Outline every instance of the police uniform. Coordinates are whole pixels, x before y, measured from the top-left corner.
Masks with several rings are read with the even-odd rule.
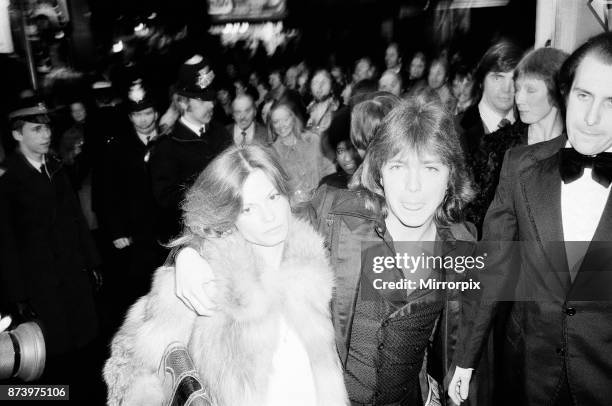
[[[183,199],[185,192],[209,163],[226,148],[231,145],[231,138],[224,127],[214,121],[205,125],[202,133],[196,132],[186,124],[183,118],[177,121],[172,132],[160,139],[151,155],[150,164],[153,192],[158,204],[163,210],[162,220],[164,224],[160,239],[167,241],[181,232],[181,216],[180,203]],[[188,98],[210,101],[214,101],[215,95],[213,88],[214,73],[210,69],[207,61],[201,57],[194,57],[182,66],[176,88],[177,93]]]
[[[132,124],[116,135],[107,145],[104,153],[102,207],[106,231],[112,241],[122,238],[130,239],[130,245],[120,249],[113,248],[113,266],[109,275],[111,285],[110,290],[119,293],[123,303],[117,303],[123,311],[125,305],[132,304],[138,297],[147,293],[150,287],[150,281],[153,271],[162,264],[164,251],[155,238],[157,210],[152,190],[148,164],[155,135],[155,131],[148,136],[139,136]],[[133,83],[128,95],[126,106],[129,112],[133,113],[154,107],[154,101],[139,79]]]

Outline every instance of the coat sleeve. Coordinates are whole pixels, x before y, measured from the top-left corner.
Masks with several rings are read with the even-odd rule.
[[[174,293],[174,268],[162,267],[156,271],[151,292],[142,298],[129,310],[124,323],[113,339],[111,345],[111,356],[105,365],[103,372],[104,379],[108,387],[108,405],[161,405],[164,401],[168,387],[164,380],[164,372],[159,368],[164,352],[169,345],[175,342],[188,343],[196,315],[185,306]]]
[[[102,197],[103,218],[106,224],[109,233],[112,240],[129,236],[127,229],[125,215],[126,214],[125,205],[126,187],[125,182],[127,170],[125,167],[120,146],[115,141],[108,145],[103,162],[102,179],[102,186],[103,190]]]
[[[163,138],[155,148],[150,159],[150,169],[153,192],[155,198],[160,207],[167,209],[177,209],[182,199],[183,193],[182,185],[180,183],[179,169],[177,159],[172,153],[170,141]]]
[[[21,263],[13,226],[13,205],[11,201],[11,196],[14,195],[11,191],[10,174],[0,175],[0,289],[2,301],[8,303],[23,301],[27,300],[27,291],[25,282],[23,278],[24,274]]]
[[[486,267],[482,270],[475,271],[472,276],[482,283],[481,289],[477,294],[465,296],[466,306],[474,310],[473,316],[465,319],[461,329],[459,344],[460,348],[456,357],[457,365],[464,368],[476,368],[499,306],[501,294],[513,280],[512,275],[516,270],[512,268],[514,251],[512,241],[516,241],[518,229],[513,194],[513,185],[518,171],[519,157],[513,156],[512,150],[508,150],[505,155],[501,170],[500,179],[493,201],[486,215],[483,230],[483,239],[480,243],[476,255],[487,253]]]

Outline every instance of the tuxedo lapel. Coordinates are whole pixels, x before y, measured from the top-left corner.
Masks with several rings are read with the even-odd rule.
[[[559,170],[559,155],[555,154],[547,158],[538,161],[521,172],[520,179],[523,195],[528,213],[529,220],[534,228],[537,236],[532,243],[539,244],[544,256],[544,262],[543,266],[551,271],[557,276],[562,288],[566,292],[570,284],[570,279],[567,258],[565,254],[561,206],[561,180]]]

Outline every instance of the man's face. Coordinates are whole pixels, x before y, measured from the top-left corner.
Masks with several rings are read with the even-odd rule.
[[[297,82],[298,72],[296,68],[292,67],[286,71],[285,78],[285,84],[288,88],[292,89],[296,89],[297,87]]]
[[[612,149],[612,65],[603,63],[596,55],[588,54],[578,66],[567,101],[566,125],[569,142],[580,153],[586,155],[593,155]]]
[[[252,102],[249,98],[245,97],[238,97],[234,102],[232,106],[233,108],[233,116],[236,123],[240,129],[245,130],[253,123],[256,113]]]
[[[445,68],[443,64],[439,63],[435,63],[431,65],[428,76],[428,84],[430,88],[436,90],[442,87],[446,82],[446,77],[447,73]]]
[[[274,72],[269,75],[269,83],[270,87],[274,90],[280,87],[282,84],[281,78],[279,73],[278,72]]]
[[[145,109],[131,113],[130,118],[136,130],[137,131],[143,134],[150,134],[155,128],[156,123],[157,119],[157,114],[153,106]]]
[[[311,91],[313,96],[316,100],[320,101],[326,98],[331,92],[331,83],[330,79],[326,74],[322,73],[318,73],[311,79]]]
[[[353,76],[354,82],[358,82],[365,79],[370,79],[372,76],[372,67],[368,61],[364,59],[362,59],[357,62]]]
[[[199,124],[204,125],[209,123],[212,117],[214,105],[213,101],[206,101],[198,99],[193,99],[189,98],[188,101],[187,108],[185,114],[186,117],[195,123]]]
[[[75,102],[70,105],[71,115],[75,122],[83,122],[86,118],[86,110],[83,104],[79,102]]]
[[[482,98],[487,105],[501,115],[504,116],[511,110],[514,104],[514,94],[513,71],[509,71],[507,72],[489,72],[485,77],[483,85],[483,94]]]
[[[379,80],[379,90],[388,92],[393,94],[399,97],[401,93],[401,85],[395,74],[391,73],[384,73]]]
[[[49,126],[45,124],[26,122],[23,126],[21,131],[13,131],[13,137],[19,144],[20,148],[25,154],[32,155],[45,155],[49,150],[51,139],[51,132]]]
[[[400,64],[400,60],[398,52],[396,47],[394,46],[390,46],[386,48],[385,57],[385,62],[387,69],[392,69],[396,67]]]

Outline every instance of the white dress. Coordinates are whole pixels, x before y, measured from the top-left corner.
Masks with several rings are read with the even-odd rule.
[[[316,389],[309,358],[303,343],[292,328],[288,324],[282,316],[279,323],[279,345],[273,357],[273,370],[269,380],[267,397],[265,406],[316,406]]]

